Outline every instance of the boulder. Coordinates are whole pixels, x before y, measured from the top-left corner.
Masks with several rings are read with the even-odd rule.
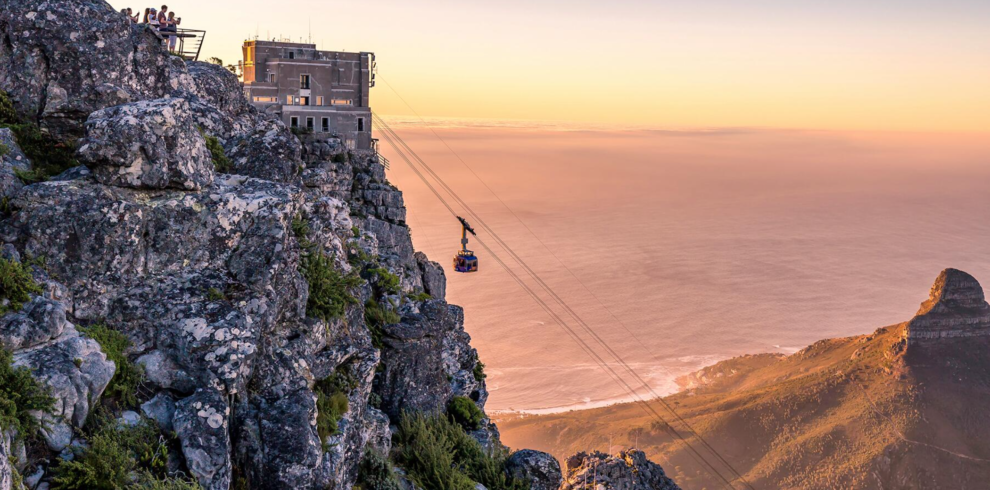
[[[255,112],[253,106],[249,104],[243,93],[237,76],[222,66],[204,62],[192,61],[186,63],[187,70],[194,83],[194,94],[207,105],[212,107],[229,117],[234,118],[250,112]]]
[[[20,178],[16,175],[15,171],[20,170],[28,170],[31,166],[30,161],[22,151],[18,145],[15,137],[12,131],[8,128],[0,128],[0,198],[12,198],[24,185]]]
[[[195,394],[182,400],[177,403],[173,421],[175,432],[180,442],[181,448],[190,472],[204,490],[226,490],[230,487],[232,466],[230,457],[231,445],[228,430],[230,410],[225,399],[219,391],[209,388],[198,389]]]
[[[446,279],[444,269],[437,263],[429,260],[425,254],[421,252],[416,252],[415,257],[420,270],[422,274],[422,280],[424,291],[434,299],[445,300],[446,296]]]
[[[668,477],[660,466],[648,460],[642,451],[632,449],[613,455],[596,452],[590,454],[582,452],[567,459],[565,477],[560,490],[679,490],[678,486]]]
[[[529,484],[531,490],[558,490],[563,480],[560,464],[554,457],[546,453],[532,450],[521,450],[512,454],[506,462],[506,471],[513,477]]]
[[[301,158],[301,143],[280,120],[258,116],[249,130],[231,136],[225,145],[226,154],[233,164],[233,173],[283,183],[301,183],[301,173],[304,167]]]
[[[35,296],[20,311],[12,313],[0,318],[0,342],[5,348],[15,351],[26,349],[41,345],[61,336],[72,325],[67,321],[64,303],[41,296]]]
[[[69,445],[76,429],[82,428],[90,412],[111,380],[115,371],[114,363],[108,360],[96,341],[79,335],[74,326],[67,324],[59,337],[40,348],[15,351],[13,364],[30,368],[38,381],[47,386],[49,392],[56,400],[54,411],[41,415],[41,433],[52,451],[61,451]]]
[[[18,113],[25,117],[36,118],[59,140],[70,141],[82,136],[83,123],[90,114],[101,109],[134,101],[160,98],[174,92],[193,91],[182,59],[169,56],[158,35],[146,26],[132,25],[126,18],[103,1],[81,0],[4,0],[0,13],[0,74],[0,89],[9,93]]]
[[[922,305],[915,317],[908,323],[908,342],[957,337],[990,336],[990,306],[987,302],[981,285],[973,276],[955,269],[946,269],[940,273],[931,289],[930,296]]]
[[[80,159],[91,167],[97,180],[103,184],[130,188],[199,190],[212,184],[214,177],[212,158],[203,137],[198,131],[188,102],[183,99],[169,98],[131,103],[100,110],[92,114],[86,122],[86,135],[79,150]]]

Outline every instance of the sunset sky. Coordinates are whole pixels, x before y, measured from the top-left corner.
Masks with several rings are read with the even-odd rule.
[[[184,27],[209,30],[204,57],[217,56],[229,63],[240,59],[240,43],[249,36],[307,38],[326,49],[376,52],[381,83],[372,94],[373,106],[381,114],[406,115],[411,113],[389,88],[393,87],[423,116],[545,120],[672,128],[695,127],[751,127],[943,131],[990,131],[990,3],[985,0],[831,0],[827,1],[759,0],[744,2],[709,0],[686,2],[635,0],[504,0],[496,2],[367,0],[362,2],[227,0],[169,0],[169,6],[184,19]],[[148,5],[116,0],[110,4],[142,11]]]

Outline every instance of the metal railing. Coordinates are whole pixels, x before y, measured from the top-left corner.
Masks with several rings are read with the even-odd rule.
[[[205,38],[206,34],[206,30],[182,29],[178,29],[176,33],[162,33],[162,35],[172,35],[178,37],[178,43],[176,51],[173,54],[180,56],[188,61],[198,61]]]

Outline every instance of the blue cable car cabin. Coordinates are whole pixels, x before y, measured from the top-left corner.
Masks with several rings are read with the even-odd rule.
[[[453,258],[453,263],[454,271],[460,273],[471,273],[478,272],[479,268],[479,261],[472,251],[467,249],[468,241],[467,235],[470,231],[471,235],[477,236],[475,232],[465,219],[458,217],[462,225],[462,239],[461,241],[462,247]]]

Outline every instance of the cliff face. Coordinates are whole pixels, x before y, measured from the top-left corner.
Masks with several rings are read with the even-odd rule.
[[[329,135],[295,135],[279,121],[256,111],[245,100],[237,79],[222,67],[170,57],[154,32],[132,25],[102,0],[0,0],[0,318],[0,378],[20,382],[21,394],[0,383],[0,490],[80,488],[347,489],[465,488],[556,490],[563,483],[559,463],[547,454],[525,450],[509,455],[483,408],[488,397],[482,366],[463,327],[464,311],[446,302],[444,269],[413,249],[402,194],[388,180],[375,152],[349,150]],[[616,486],[606,482],[595,488],[652,489],[652,481],[616,474]],[[664,473],[640,455],[631,459],[647,474]],[[428,480],[444,474],[444,484]]]
[[[0,90],[9,94],[19,121],[38,124],[54,141],[79,148],[75,157],[83,164],[45,182],[24,186],[14,171],[34,168],[14,138],[6,138],[3,163],[4,218],[0,226],[5,261],[45,265],[29,268],[41,290],[0,321],[0,343],[14,354],[14,365],[28,367],[56,399],[55,409],[44,415],[41,446],[12,449],[16,435],[7,430],[0,450],[0,489],[11,488],[10,450],[21,474],[40,474],[32,483],[51,483],[50,456],[86,444],[79,433],[98,405],[123,408],[127,417],[146,416],[176,437],[169,467],[193,477],[204,488],[353,488],[365,453],[389,454],[392,426],[407,411],[444,412],[452,399],[465,396],[483,411],[487,393],[483,377],[474,373],[479,359],[463,329],[463,310],[446,302],[442,268],[413,251],[401,193],[385,180],[384,169],[373,152],[348,152],[337,139],[297,138],[281,123],[255,111],[244,99],[236,78],[221,67],[170,58],[152,32],[129,23],[102,1],[78,0],[51,2],[4,0],[0,4]],[[86,332],[95,324],[123,333],[130,344],[124,356],[144,369],[135,404],[100,399],[119,368]],[[321,434],[325,397],[338,399],[333,429]],[[499,445],[496,430],[485,420],[472,435],[489,446]],[[210,146],[213,137],[230,159],[228,173],[218,173]],[[369,304],[391,318],[371,321]]]
[[[947,269],[941,273],[932,287],[929,299],[924,302],[915,317],[908,323],[908,341],[917,343],[929,340],[960,337],[990,336],[990,307],[985,298],[983,290],[978,281],[967,273],[953,269]]]

